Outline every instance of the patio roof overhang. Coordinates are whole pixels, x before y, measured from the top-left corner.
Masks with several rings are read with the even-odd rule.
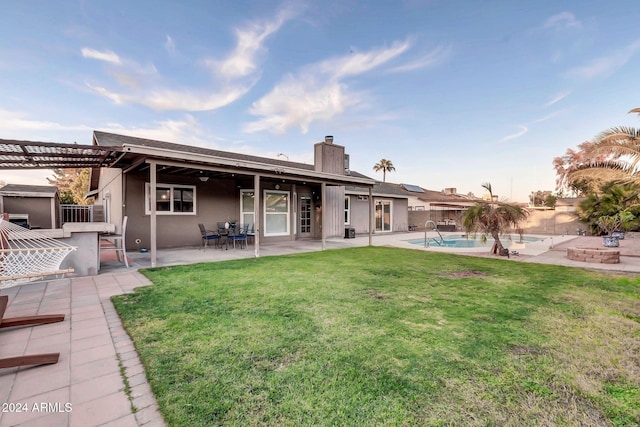
[[[264,178],[285,179],[339,186],[346,185],[356,185],[360,187],[373,187],[375,180],[347,175],[340,175],[278,164],[278,165],[247,160],[230,159],[216,156],[206,156],[199,154],[154,147],[153,148],[135,145],[125,145],[121,148],[125,154],[117,166],[123,169],[124,173],[146,170],[151,162],[164,166],[163,173],[178,173],[185,175],[200,176],[202,172],[209,173],[211,177],[235,174],[241,174],[249,176],[259,175]]]
[[[107,167],[116,163],[122,153],[119,147],[103,147],[91,145],[68,144],[45,142],[10,140],[0,139],[0,169],[44,169],[67,168],[92,168]]]

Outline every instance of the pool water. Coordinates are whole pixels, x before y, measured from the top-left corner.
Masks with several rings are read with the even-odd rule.
[[[468,248],[489,247],[494,243],[493,238],[489,237],[487,238],[486,242],[482,242],[481,237],[477,235],[475,239],[471,236],[460,235],[462,236],[444,236],[444,242],[439,244],[439,240],[434,237],[428,237],[429,246],[436,247]],[[513,243],[522,243],[535,242],[543,240],[542,238],[534,236],[512,236],[510,240],[508,236],[501,236],[500,240],[505,247],[509,246]],[[425,242],[424,238],[416,239],[407,240],[408,243],[425,246]]]

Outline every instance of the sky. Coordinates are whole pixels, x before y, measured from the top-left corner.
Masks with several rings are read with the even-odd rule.
[[[25,0],[5,3],[0,18],[0,139],[92,144],[92,130],[103,131],[313,164],[313,145],[329,135],[349,153],[351,169],[382,181],[372,167],[383,158],[391,161],[397,170],[387,174],[387,181],[417,185],[436,191],[452,187],[462,194],[483,195],[482,184],[489,182],[501,200],[525,202],[533,191],[556,190],[552,158],[614,126],[640,127],[640,117],[627,113],[640,105],[640,4],[635,0],[598,1],[422,0],[224,1],[220,0],[74,1]],[[0,170],[0,182],[45,185],[52,172]]]

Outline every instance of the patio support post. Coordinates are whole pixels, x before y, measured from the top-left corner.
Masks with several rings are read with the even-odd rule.
[[[326,208],[327,210],[326,201],[326,183],[322,181],[321,188],[321,226],[322,246],[322,250],[326,250]]]
[[[369,246],[372,246],[372,240],[374,224],[374,204],[372,192],[372,187],[369,187],[369,192],[368,196],[369,200]]]
[[[156,205],[157,167],[156,162],[152,161],[149,163],[150,167],[150,245],[151,263],[151,267],[156,267],[157,261],[157,228]]]
[[[254,235],[254,248],[255,258],[259,257],[259,252],[260,230],[261,230],[260,223],[260,175],[256,174],[254,177]]]

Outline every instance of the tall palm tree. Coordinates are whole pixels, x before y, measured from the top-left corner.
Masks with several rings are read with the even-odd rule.
[[[395,167],[393,166],[392,161],[383,158],[376,164],[373,166],[374,171],[378,172],[382,170],[383,174],[383,182],[386,182],[386,172],[390,172],[395,171]]]
[[[494,201],[491,184],[485,183],[481,185],[489,192],[490,198],[490,202],[479,202],[469,208],[466,213],[463,222],[464,227],[466,231],[474,236],[480,232],[482,241],[486,241],[488,234],[494,239],[494,243],[491,248],[491,253],[496,254],[503,254],[504,248],[499,236],[512,228],[517,229],[520,223],[527,218],[529,212],[523,208],[516,205]]]

